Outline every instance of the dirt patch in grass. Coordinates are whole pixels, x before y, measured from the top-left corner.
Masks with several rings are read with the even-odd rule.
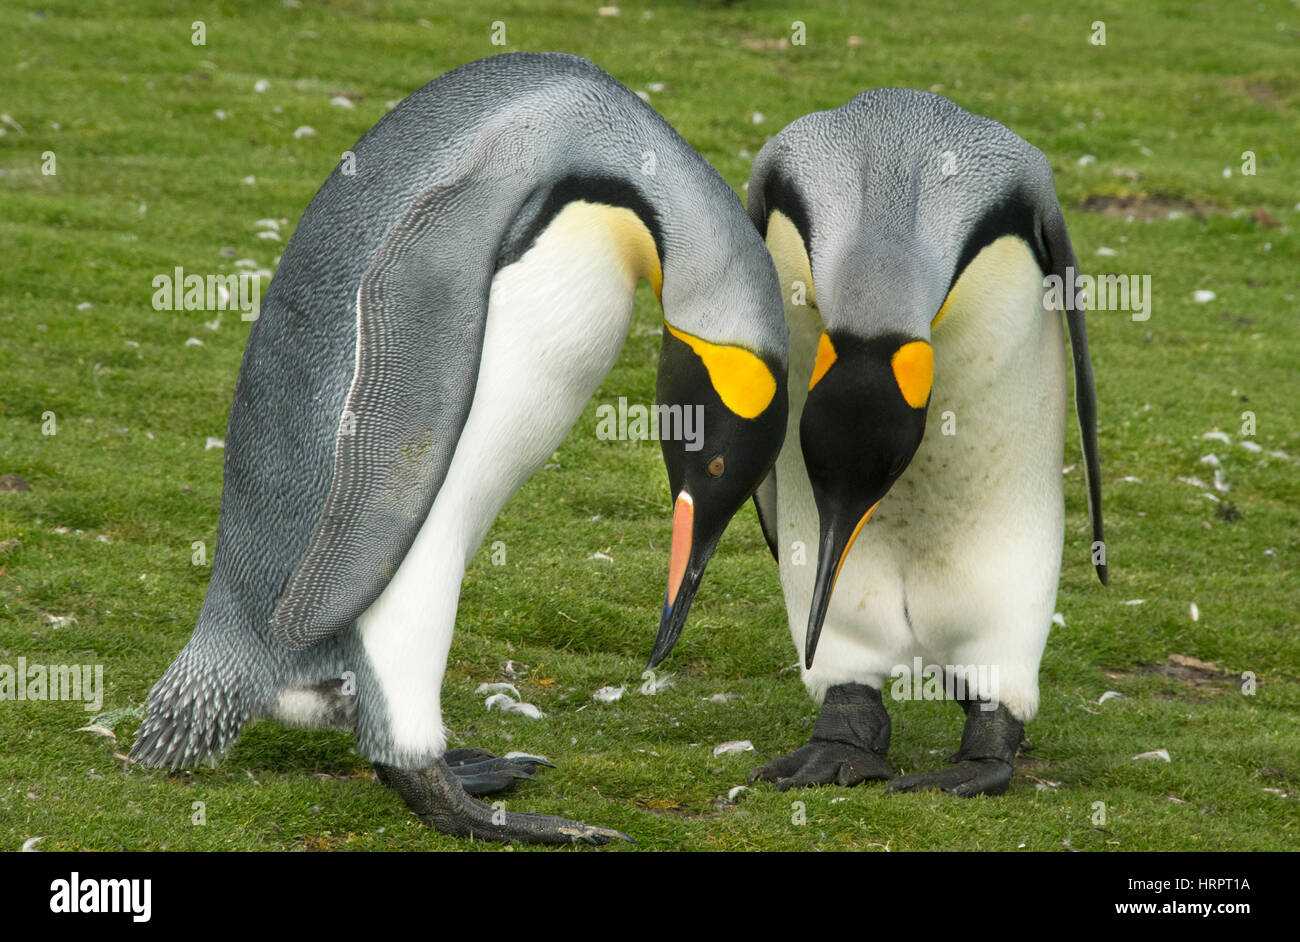
[[[677,818],[701,820],[706,819],[722,819],[737,808],[739,803],[729,800],[724,796],[719,796],[710,801],[707,810],[690,807],[686,804],[673,799],[637,797],[632,800],[636,807],[654,814]]]
[[[1227,86],[1233,91],[1269,108],[1279,108],[1278,98],[1288,93],[1274,81],[1262,80],[1249,81],[1238,77],[1227,79]]]
[[[1226,208],[1211,201],[1195,201],[1172,199],[1158,195],[1147,195],[1119,196],[1107,194],[1091,194],[1075,207],[1081,210],[1121,218],[1132,217],[1139,220],[1150,220],[1176,218],[1180,215],[1190,215],[1203,220],[1208,216],[1227,212]]]
[[[1061,763],[1036,759],[1026,754],[1026,749],[1032,749],[1032,745],[1022,742],[1015,764],[1013,776],[1013,784],[1048,791],[1054,791],[1062,785],[1058,775],[1053,775],[1054,767],[1059,767]]]
[[[1222,670],[1212,663],[1191,656],[1174,653],[1164,662],[1156,664],[1142,663],[1132,672],[1104,672],[1109,679],[1121,679],[1137,675],[1146,676],[1158,675],[1178,682],[1188,688],[1183,696],[1198,695],[1215,695],[1238,691],[1241,680],[1239,675]],[[1155,694],[1162,699],[1178,699],[1179,695],[1170,691]]]
[[[653,813],[682,816],[690,816],[690,812],[679,803],[671,799],[655,798],[647,798],[639,796],[633,799],[633,804],[642,809]]]
[[[5,474],[0,476],[0,491],[27,491],[31,489],[29,482],[15,474]]]
[[[361,840],[360,836],[352,832],[345,834],[336,834],[328,830],[321,834],[303,838],[301,843],[289,849],[298,852],[328,852],[346,848],[350,844]]]
[[[1133,671],[1106,670],[1101,673],[1110,680],[1123,680],[1138,677],[1160,676],[1179,683],[1186,689],[1181,693],[1169,690],[1154,693],[1155,698],[1169,700],[1178,699],[1201,700],[1226,693],[1242,694],[1244,680],[1242,672],[1227,671],[1210,662],[1203,661],[1192,656],[1174,653],[1163,663],[1139,663]],[[1296,677],[1270,675],[1268,683],[1297,683]]]

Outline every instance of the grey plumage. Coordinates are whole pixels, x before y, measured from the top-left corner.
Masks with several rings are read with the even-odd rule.
[[[969,256],[963,252],[980,219],[1000,205],[1017,201],[1047,210],[1056,205],[1050,166],[1042,153],[996,121],[968,112],[941,96],[910,89],[892,88],[866,91],[835,110],[811,113],[791,123],[758,154],[751,175],[749,215],[761,229],[766,227],[768,187],[783,181],[797,181],[811,221],[809,253],[816,261],[815,281],[824,318],[836,318],[839,312],[870,310],[879,329],[904,328],[917,317],[929,322]],[[865,285],[871,285],[871,297],[862,296]],[[1035,237],[1036,249],[1043,251],[1042,238]]]
[[[383,728],[384,702],[352,625],[393,576],[434,500],[473,400],[489,287],[497,271],[522,255],[559,199],[612,189],[654,215],[654,235],[663,264],[663,302],[681,328],[703,336],[744,336],[755,351],[785,364],[786,337],[772,265],[729,186],[661,117],[606,73],[581,58],[557,54],[512,54],[474,62],[441,76],[405,99],[354,144],[355,175],[338,166],[312,200],[287,247],[248,339],[230,415],[217,549],[209,588],[192,639],[153,690],[132,754],[145,765],[179,769],[226,750],[249,720],[266,715],[282,691],[356,674],[355,725],[362,754],[376,762],[413,769],[430,757],[395,754]]]
[[[749,211],[752,221],[765,234],[770,211],[782,208],[806,237],[821,315],[828,331],[850,326],[864,316],[878,332],[908,332],[915,323],[929,323],[969,261],[997,235],[1019,234],[1033,250],[1043,271],[1064,277],[1066,267],[1079,268],[1055,191],[1050,163],[1041,151],[996,121],[971,113],[942,96],[901,87],[865,91],[836,109],[808,114],[787,126],[760,151],[751,173]],[[1096,396],[1085,327],[1083,298],[1068,299],[1066,315],[1074,366],[1076,407],[1080,428],[1093,541],[1104,542],[1100,497],[1100,468],[1096,436]],[[776,488],[764,486],[755,497],[770,545]],[[1102,583],[1108,581],[1105,562],[1095,565]]]

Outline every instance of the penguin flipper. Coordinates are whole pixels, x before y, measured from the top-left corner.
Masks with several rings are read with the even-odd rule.
[[[774,560],[779,561],[777,546],[777,493],[776,470],[774,466],[755,491],[753,498],[763,535]]]
[[[1101,500],[1101,477],[1097,435],[1097,398],[1089,351],[1085,319],[1086,305],[1081,295],[1071,298],[1064,298],[1066,323],[1070,339],[1075,383],[1075,403],[1084,458],[1085,478],[1092,532],[1094,565],[1100,582],[1105,586],[1108,582]],[[1054,274],[1061,279],[1062,287],[1077,280],[1067,276],[1068,268],[1078,272],[1078,262],[1072,247],[1063,217],[1058,208],[1045,219],[1042,231]],[[1096,552],[1098,546],[1103,549],[1099,558]]]
[[[307,549],[281,591],[271,624],[277,637],[287,648],[305,649],[352,625],[387,586],[410,548],[444,480],[471,406],[479,368],[494,261],[510,216],[483,186],[491,182],[469,177],[426,189],[397,222],[361,279],[357,294],[356,372],[339,425],[329,493]]]

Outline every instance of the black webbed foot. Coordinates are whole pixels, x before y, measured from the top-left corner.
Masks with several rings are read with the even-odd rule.
[[[615,839],[632,840],[619,831],[548,815],[508,812],[493,808],[471,796],[445,759],[439,759],[427,769],[412,771],[376,764],[375,768],[382,783],[394,789],[424,824],[444,834],[503,842],[510,841],[552,844],[580,843],[601,845]]]
[[[793,787],[821,785],[853,786],[865,781],[889,779],[894,775],[886,759],[892,727],[878,690],[865,685],[845,684],[828,689],[810,744],[775,759],[749,773],[749,782],[774,781],[781,792]]]
[[[888,791],[916,791],[936,788],[960,797],[971,797],[982,794],[999,795],[1008,790],[1014,770],[1014,760],[1023,735],[1023,724],[1014,718],[1005,707],[982,701],[962,700],[961,704],[966,713],[966,721],[959,750],[948,759],[955,764],[948,768],[899,776],[890,782]]]

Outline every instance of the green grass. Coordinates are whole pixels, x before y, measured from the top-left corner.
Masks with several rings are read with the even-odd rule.
[[[1300,112],[1300,11],[1285,1],[1233,6],[1098,2],[1071,16],[1042,1],[824,3],[628,3],[617,18],[596,16],[597,2],[498,2],[489,15],[453,3],[196,4],[178,16],[161,4],[56,2],[39,18],[12,4],[0,11],[0,108],[15,121],[0,140],[0,471],[21,475],[32,489],[0,496],[0,565],[0,663],[103,663],[106,710],[136,706],[189,636],[210,570],[190,563],[193,540],[214,548],[223,453],[204,444],[222,435],[248,325],[229,313],[212,332],[198,313],[153,311],[150,281],[158,272],[232,270],[222,247],[269,268],[283,246],[255,238],[254,219],[284,218],[284,238],[340,155],[397,99],[457,64],[503,50],[488,43],[492,19],[504,21],[510,50],[565,50],[590,57],[634,89],[667,83],[650,101],[739,189],[762,142],[792,119],[881,84],[931,88],[1008,125],[1048,154],[1084,270],[1151,274],[1156,306],[1148,323],[1100,313],[1089,322],[1098,385],[1112,585],[1100,588],[1089,566],[1080,472],[1067,475],[1067,536],[1058,607],[1067,621],[1048,640],[1033,744],[1007,796],[963,802],[940,794],[885,796],[879,786],[782,794],[763,786],[718,803],[754,764],[806,742],[816,713],[797,677],[776,575],[750,507],[728,529],[670,667],[678,682],[653,698],[636,692],[663,593],[670,500],[656,445],[598,441],[593,408],[496,522],[466,580],[443,702],[456,743],[542,752],[558,763],[509,798],[510,809],[563,813],[630,832],[644,849],[1079,849],[1086,850],[1300,848],[1300,678],[1297,351],[1300,347],[1297,117]],[[375,784],[348,735],[253,726],[220,767],[175,778],[123,766],[135,720],[117,722],[118,742],[78,731],[92,715],[71,702],[0,702],[0,848],[42,835],[41,849],[452,849],[470,847],[417,826],[395,795]],[[895,703],[892,763],[908,770],[936,764],[958,743],[959,711],[943,703]],[[596,401],[652,398],[660,312],[644,286],[627,348]],[[1216,212],[1143,222],[1078,209],[1096,194],[1196,201]],[[518,686],[546,720],[485,713],[474,686],[495,679],[509,658],[528,665]],[[1215,451],[1233,489],[1216,505],[1178,477],[1211,475],[1198,458]],[[1223,676],[1154,670],[1174,653],[1214,662]],[[1260,454],[1239,447],[1243,410],[1255,412]],[[713,745],[750,738],[758,753],[714,759]],[[630,683],[620,703],[592,703],[594,689]],[[807,46],[779,46],[796,18],[807,24]],[[1107,45],[1088,43],[1093,20],[1106,21]],[[192,21],[207,23],[207,46],[190,44]],[[1253,697],[1238,692],[1241,671],[1259,677]],[[328,104],[339,93],[361,96],[352,111]],[[495,540],[507,544],[505,567],[487,558]],[[1200,437],[1215,427],[1233,437],[1229,447]],[[56,153],[57,175],[40,173],[43,152]],[[1260,206],[1280,225],[1267,230],[1251,218]],[[206,826],[191,824],[194,801],[206,803]],[[1130,758],[1162,747],[1172,763]],[[1245,150],[1256,154],[1257,174],[1240,173]],[[55,413],[57,435],[41,435],[45,412]],[[1094,802],[1106,803],[1106,825],[1093,825]]]

